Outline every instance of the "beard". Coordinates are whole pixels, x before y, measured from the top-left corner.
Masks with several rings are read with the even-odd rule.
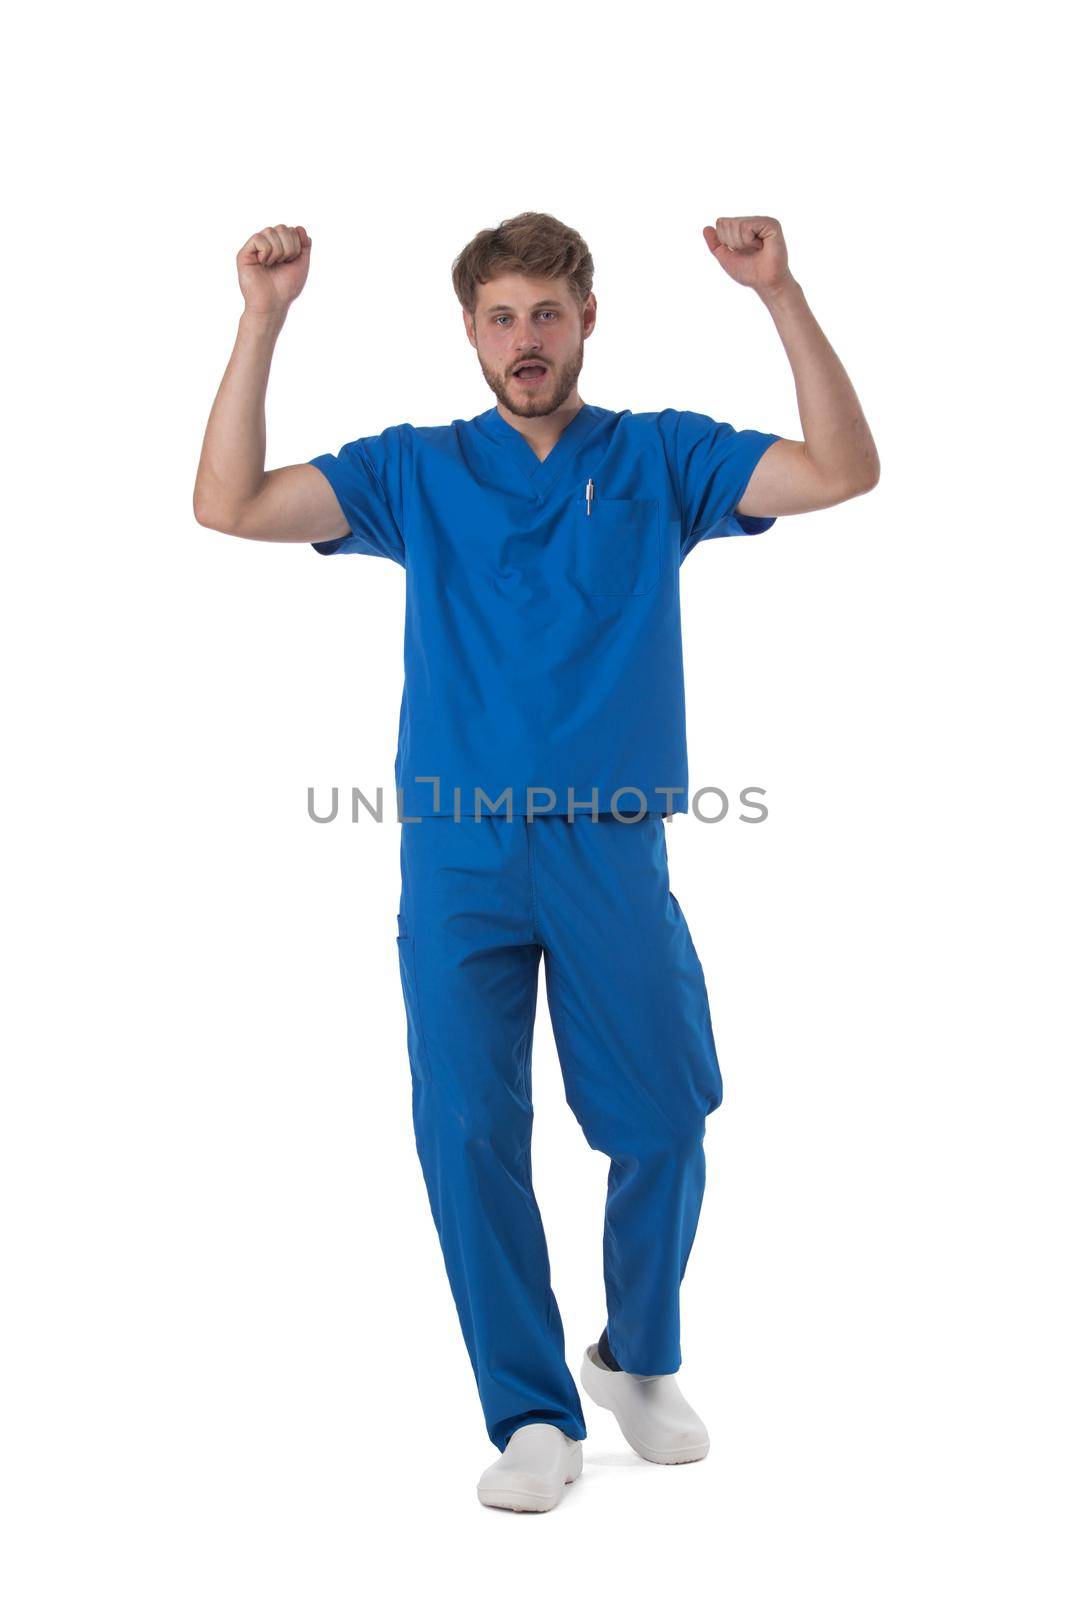
[[[548,366],[546,381],[536,390],[525,391],[508,375],[502,376],[486,366],[478,351],[478,358],[484,378],[500,404],[519,416],[532,418],[550,415],[569,397],[584,365],[584,336],[574,356],[561,367]]]

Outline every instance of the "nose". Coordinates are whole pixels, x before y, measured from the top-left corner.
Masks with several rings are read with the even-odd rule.
[[[517,342],[518,354],[522,356],[530,356],[539,352],[541,347],[540,326],[532,323],[523,332],[523,338]]]
[[[511,363],[512,372],[526,362],[532,360],[538,360],[547,365],[540,351],[539,343],[533,342],[522,347],[516,354]]]

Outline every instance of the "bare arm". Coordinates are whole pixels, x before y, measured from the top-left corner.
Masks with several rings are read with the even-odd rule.
[[[304,229],[281,226],[258,232],[243,246],[237,257],[239,280],[245,302],[234,347],[208,419],[194,490],[193,511],[199,524],[239,537],[280,542],[306,542],[340,537],[348,528],[331,486],[321,472],[306,463],[265,471],[265,397],[273,351],[290,306],[305,284],[312,244]]]
[[[850,378],[808,306],[803,290],[789,271],[781,226],[774,217],[719,218],[716,227],[703,230],[710,249],[733,280],[755,289],[771,314],[786,351],[794,376],[803,440],[779,439],[766,450],[755,466],[737,510],[755,516],[774,516],[822,509],[867,492],[877,484],[881,468],[876,447]]]
[[[811,311],[800,285],[793,281],[778,292],[762,295],[782,340],[794,377],[804,442],[783,439],[770,446],[755,467],[738,510],[758,516],[794,513],[820,509],[866,493],[878,483],[880,464],[876,448],[849,376]]]

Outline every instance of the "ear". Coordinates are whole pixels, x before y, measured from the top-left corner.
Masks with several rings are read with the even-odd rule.
[[[474,331],[475,325],[473,315],[464,308],[463,313],[464,324],[468,339],[472,347],[476,347],[476,340]]]
[[[591,290],[586,299],[582,315],[584,336],[588,337],[595,327],[597,308],[595,296]]]

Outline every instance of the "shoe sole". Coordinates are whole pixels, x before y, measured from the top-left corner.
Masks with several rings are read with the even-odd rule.
[[[704,1459],[710,1450],[710,1440],[698,1445],[675,1450],[661,1450],[647,1444],[636,1436],[622,1421],[610,1400],[609,1392],[601,1382],[598,1370],[586,1354],[583,1359],[580,1375],[582,1386],[593,1402],[613,1415],[626,1441],[635,1452],[644,1459],[654,1464],[670,1465],[691,1463]]]
[[[563,1488],[575,1481],[582,1471],[583,1459],[579,1456],[575,1470],[565,1478],[563,1486],[557,1494],[540,1494],[535,1491],[516,1489],[509,1490],[505,1487],[483,1489],[479,1484],[478,1495],[479,1502],[488,1507],[519,1512],[544,1513],[556,1507],[562,1497]]]

